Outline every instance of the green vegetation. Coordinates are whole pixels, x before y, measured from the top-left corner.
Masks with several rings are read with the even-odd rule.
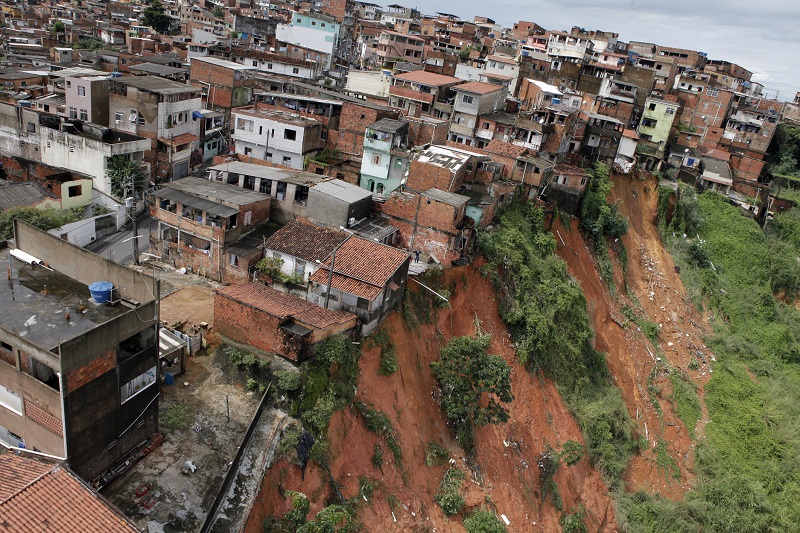
[[[559,455],[559,459],[568,466],[572,466],[578,463],[585,453],[586,451],[584,446],[580,443],[572,440],[569,440],[564,443],[562,450]]]
[[[140,19],[140,21],[144,26],[148,26],[157,32],[164,34],[169,33],[173,22],[172,18],[166,14],[163,4],[158,0],[153,0],[144,10]]]
[[[402,460],[402,451],[397,440],[397,433],[386,414],[364,402],[355,402],[354,406],[359,415],[364,419],[367,429],[372,432],[383,437],[392,453],[396,464],[400,467]]]
[[[255,266],[256,270],[265,274],[271,277],[276,281],[285,285],[299,287],[305,285],[305,280],[302,274],[286,274],[280,271],[285,261],[282,258],[266,257],[257,262]]]
[[[271,380],[271,376],[269,370],[269,360],[241,350],[231,346],[226,346],[223,350],[229,362],[236,366],[242,374],[246,387],[250,390],[259,390],[264,391]]]
[[[107,173],[111,183],[111,194],[116,197],[120,198],[127,194],[131,194],[130,188],[132,184],[137,192],[142,192],[146,184],[148,178],[144,169],[139,163],[134,161],[123,155],[117,155],[111,157],[108,162]]]
[[[800,126],[787,123],[782,123],[777,126],[774,135],[767,152],[765,160],[767,164],[767,168],[768,172],[776,176],[792,181],[800,181],[800,166],[797,165],[800,160]]]
[[[184,429],[188,427],[191,420],[190,416],[186,413],[186,409],[184,405],[179,403],[173,403],[166,408],[160,415],[159,423],[161,427],[173,430]]]
[[[539,484],[539,489],[541,496],[541,502],[544,502],[549,494],[555,510],[562,510],[562,502],[559,490],[557,484],[554,479],[560,465],[559,460],[559,456],[548,446],[537,458],[540,473]]]
[[[641,331],[650,341],[654,347],[658,348],[658,343],[659,329],[658,325],[636,313],[633,309],[626,305],[623,305],[622,312],[628,321],[632,322],[638,326]]]
[[[469,454],[474,451],[473,427],[507,421],[509,416],[502,404],[513,400],[510,377],[511,369],[502,357],[485,353],[491,341],[490,335],[482,335],[475,338],[469,337],[455,337],[441,350],[439,361],[431,362],[431,368],[440,385],[442,396],[442,406],[458,441]]]
[[[374,467],[380,470],[383,464],[383,451],[379,443],[374,444],[374,452],[372,458],[372,462]]]
[[[800,423],[800,311],[774,298],[776,268],[775,245],[785,246],[797,258],[797,233],[791,227],[797,214],[792,212],[765,235],[753,220],[742,216],[741,208],[729,205],[723,197],[707,192],[689,200],[681,191],[683,201],[691,201],[700,221],[696,233],[669,232],[669,228],[686,223],[687,214],[675,213],[684,220],[660,220],[665,241],[681,271],[682,280],[698,304],[706,308],[716,332],[706,343],[716,356],[711,380],[704,389],[710,421],[705,429],[706,439],[696,447],[695,466],[698,476],[697,488],[680,502],[671,502],[640,493],[619,498],[621,523],[629,531],[644,532],[679,531],[715,531],[738,532],[795,530],[800,520]],[[658,461],[669,468],[669,462],[662,456]],[[674,391],[680,412],[679,389]],[[699,250],[708,261],[698,261]]]
[[[701,417],[701,411],[700,404],[696,389],[690,378],[674,368],[670,370],[669,377],[673,388],[671,399],[678,417],[684,422],[692,438],[695,436],[695,428]]]
[[[618,487],[629,458],[639,448],[633,425],[618,389],[614,386],[602,353],[593,349],[590,342],[592,334],[586,311],[586,302],[579,286],[568,274],[564,262],[554,254],[556,243],[553,235],[544,230],[544,213],[527,202],[518,201],[501,214],[501,224],[494,232],[479,234],[479,247],[490,263],[484,269],[490,275],[497,290],[501,314],[513,337],[519,358],[531,372],[542,371],[555,382],[563,398],[579,422],[591,461],[603,474],[610,485]]]
[[[426,446],[425,453],[425,465],[429,467],[443,464],[450,459],[450,454],[446,448],[432,441]]]
[[[487,509],[480,509],[475,511],[469,516],[465,518],[463,524],[468,533],[506,533],[507,529],[495,513]]]
[[[291,423],[284,429],[279,442],[277,453],[278,457],[286,457],[295,449],[303,432],[302,426],[296,423]]]
[[[668,453],[666,443],[663,439],[659,439],[655,448],[657,468],[662,471],[667,476],[671,476],[676,480],[680,480],[680,471],[676,462]]]
[[[585,513],[583,508],[579,507],[578,509],[574,509],[569,513],[564,515],[560,518],[559,522],[562,527],[562,533],[587,533],[588,530],[583,520]]]
[[[80,220],[83,207],[65,210],[39,209],[29,207],[11,208],[0,213],[0,240],[6,240],[13,237],[13,221],[18,218],[44,231],[57,228],[69,223],[75,222]]]
[[[389,334],[384,328],[376,332],[372,338],[372,342],[381,349],[379,369],[379,373],[382,375],[389,375],[398,370],[398,361],[395,348],[391,341]]]
[[[355,512],[352,505],[329,505],[318,512],[311,521],[307,518],[310,511],[310,504],[305,494],[293,491],[287,489],[286,496],[292,500],[292,509],[281,518],[275,517],[269,517],[263,523],[264,533],[348,533],[358,531],[360,527],[355,518]]]
[[[465,502],[461,492],[461,487],[462,483],[465,478],[465,473],[461,470],[455,467],[450,467],[445,473],[438,490],[434,498],[437,503],[447,515],[453,515],[459,513]]]
[[[603,163],[597,162],[589,171],[590,179],[581,206],[580,216],[582,229],[594,246],[594,252],[600,264],[600,273],[613,295],[615,288],[613,282],[613,270],[607,244],[607,238],[617,239],[625,234],[628,228],[628,221],[620,214],[617,205],[608,203],[607,199],[612,187],[607,166]],[[624,247],[617,241],[618,254],[623,254]]]

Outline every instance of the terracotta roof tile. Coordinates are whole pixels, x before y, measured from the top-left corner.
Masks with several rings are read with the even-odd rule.
[[[0,455],[0,477],[3,481],[1,490],[3,495],[0,499],[0,524],[4,533],[29,533],[61,531],[68,532],[72,531],[114,533],[130,533],[138,531],[121,513],[103,498],[81,482],[78,478],[63,466],[48,464],[7,452]],[[9,491],[9,485],[14,485]]]
[[[342,324],[355,319],[355,315],[342,311],[334,311],[325,309],[298,297],[276,290],[261,283],[254,282],[242,285],[234,285],[218,288],[215,292],[220,295],[252,307],[282,319],[289,318],[294,318],[298,321],[320,329],[336,324]]]
[[[484,147],[484,151],[489,153],[503,156],[516,158],[522,156],[528,151],[527,148],[510,143],[498,140],[492,140],[488,145]]]
[[[409,252],[357,237],[351,237],[338,249],[335,258],[333,287],[358,296],[372,300],[383,288],[397,270],[410,256]],[[330,258],[308,279],[327,286],[327,281]]]
[[[478,94],[487,94],[502,89],[502,86],[483,82],[472,81],[474,82],[468,82],[454,87],[453,90],[473,93]]]
[[[399,74],[394,76],[394,78],[405,81],[418,83],[430,86],[440,86],[458,83],[462,81],[461,79],[422,70]]]
[[[587,171],[581,168],[566,164],[557,164],[553,171],[557,174],[573,175],[582,176],[587,176],[589,175]]]
[[[266,249],[274,250],[311,262],[318,260],[322,261],[326,259],[337,245],[341,244],[349,236],[345,233],[324,228],[308,222],[293,220],[277,231],[266,240]]]

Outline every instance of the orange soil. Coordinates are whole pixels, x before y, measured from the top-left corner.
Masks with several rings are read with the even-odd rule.
[[[449,270],[445,279],[457,287],[452,299],[452,332],[450,310],[440,309],[437,324],[423,325],[413,330],[404,325],[401,314],[393,313],[382,327],[391,332],[399,362],[399,371],[388,377],[378,375],[379,350],[364,347],[358,398],[371,403],[389,416],[398,432],[403,454],[402,467],[393,464],[391,454],[379,438],[366,430],[362,421],[348,410],[334,414],[329,427],[331,471],[346,498],[358,494],[358,476],[374,477],[380,482],[371,502],[359,510],[359,517],[368,531],[411,531],[421,527],[436,531],[464,531],[460,517],[446,517],[433,499],[447,466],[425,467],[424,450],[430,440],[446,446],[459,466],[472,474],[463,485],[467,502],[464,514],[485,505],[510,519],[509,532],[561,531],[558,521],[561,513],[554,509],[551,498],[540,501],[537,456],[549,447],[559,451],[567,440],[583,441],[579,428],[557,392],[553,383],[539,375],[531,375],[518,363],[508,333],[499,316],[493,288],[473,265]],[[430,365],[450,337],[475,334],[476,317],[483,331],[493,334],[490,352],[502,355],[512,367],[512,389],[515,399],[509,407],[509,422],[476,429],[477,453],[468,466],[434,398],[437,393]],[[574,467],[561,466],[555,477],[566,513],[582,504],[590,532],[616,531],[616,523],[608,489],[585,457]],[[309,465],[305,481],[300,481],[300,468],[281,459],[267,473],[259,501],[246,530],[256,532],[263,517],[288,511],[287,501],[278,495],[278,488],[303,491],[313,500],[312,515],[323,505],[330,493],[327,482],[315,466]],[[381,472],[372,466],[373,445],[378,441],[384,446],[384,465]],[[387,496],[397,498],[393,517]]]
[[[697,386],[703,414],[695,430],[697,437],[701,437],[707,418],[703,399],[703,386],[708,380],[712,356],[701,340],[710,330],[706,320],[685,296],[685,291],[670,255],[661,244],[654,220],[657,201],[656,181],[616,176],[611,200],[617,202],[630,223],[629,231],[622,239],[629,257],[627,271],[627,291],[620,268],[615,268],[616,299],[612,297],[599,275],[595,260],[578,230],[578,222],[573,220],[571,229],[566,230],[557,223],[554,227],[559,247],[557,253],[567,262],[570,272],[580,283],[587,300],[587,305],[595,334],[595,347],[607,354],[607,363],[642,437],[647,435],[648,447],[642,454],[633,458],[626,473],[627,488],[632,491],[641,490],[679,500],[694,484],[694,443],[685,425],[678,417],[671,398],[671,383],[662,365],[655,375],[656,400],[664,414],[660,416],[652,403],[648,386],[648,377],[657,365],[659,355],[635,324],[624,325],[627,321],[622,312],[623,305],[627,305],[648,320],[660,325],[659,348],[670,365],[685,372]],[[654,448],[660,438],[665,441],[667,450],[680,470],[680,480],[674,479],[670,473],[657,466]],[[690,370],[689,365],[697,350],[704,352],[708,365],[700,364],[698,370]]]

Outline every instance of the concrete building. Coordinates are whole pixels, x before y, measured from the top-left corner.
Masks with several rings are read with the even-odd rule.
[[[370,215],[372,199],[371,193],[355,185],[343,181],[305,172],[239,162],[223,163],[209,169],[209,180],[236,185],[243,188],[261,192],[273,199],[270,217],[274,222],[285,224],[297,218],[307,218],[333,228],[354,226]]]
[[[607,161],[610,165],[616,156],[621,137],[625,128],[622,122],[614,118],[592,113],[585,113],[586,119],[586,124],[584,136],[581,149],[583,155],[593,161],[600,160]]]
[[[65,76],[64,80],[65,90],[65,102],[68,118],[75,119],[104,126],[109,126],[109,80],[107,76],[91,76],[85,77]]]
[[[195,87],[156,76],[129,76],[111,80],[109,110],[113,129],[136,134],[153,140],[153,147],[145,156],[145,160],[151,165],[153,177],[158,181],[178,179],[188,175],[191,164],[191,153],[199,146],[200,123],[192,114],[202,108],[201,91]]]
[[[340,37],[340,25],[331,17],[320,14],[301,13],[296,11],[291,11],[291,22],[287,24],[280,24],[276,25],[275,38],[277,42],[287,48],[302,46],[305,50],[303,59],[311,59],[316,61],[316,57],[312,57],[312,54],[319,54],[322,70],[329,70],[332,66],[332,62]]]
[[[145,152],[150,149],[150,140],[97,125],[68,120],[50,114],[40,113],[26,108],[0,103],[0,157],[13,158],[51,167],[48,171],[40,168],[42,176],[52,174],[54,169],[65,170],[75,174],[82,179],[91,179],[93,188],[111,197],[110,180],[107,175],[108,159],[117,155],[123,155],[135,161],[143,161]]]
[[[442,119],[449,119],[453,111],[455,92],[451,89],[464,81],[454,77],[441,75],[420,70],[394,75],[389,90],[390,94],[389,101],[389,106],[401,109],[404,115],[415,117],[426,115]]]
[[[658,170],[665,155],[666,146],[680,106],[677,103],[649,97],[646,102],[642,118],[637,131],[639,137],[641,141],[639,148],[640,160],[646,170]]]
[[[280,110],[254,107],[238,108],[232,115],[233,129],[231,137],[235,144],[236,153],[262,159],[269,162],[303,171],[307,159],[312,159],[325,148],[323,136],[326,132],[322,123],[312,118]]]
[[[150,210],[152,217],[157,223],[150,236],[151,246],[163,259],[178,268],[183,267],[219,281],[225,281],[227,264],[224,260],[226,247],[230,246],[268,220],[270,215],[270,196],[231,185],[198,178],[189,177],[169,183],[152,193],[154,200]]]
[[[476,138],[475,130],[479,123],[479,116],[503,110],[506,97],[506,87],[482,82],[469,82],[452,87],[456,94],[449,132],[449,140],[453,142],[481,148],[489,143],[486,139]]]
[[[401,186],[408,173],[410,158],[408,132],[409,122],[390,119],[382,119],[368,126],[365,136],[360,185],[365,189],[378,195],[388,194]]]
[[[401,33],[389,30],[383,30],[379,36],[376,54],[379,60],[383,62],[384,66],[388,63],[393,64],[397,62],[406,62],[418,65],[422,65],[423,61],[425,41],[420,37]]]
[[[15,258],[5,257],[12,271],[11,280],[0,287],[0,301],[5,312],[0,313],[0,438],[8,445],[36,450],[61,458],[86,481],[96,480],[158,431],[158,303],[158,283],[149,277],[109,261],[17,220],[15,224],[15,245],[23,254],[12,251]],[[113,283],[109,303],[99,303],[92,299],[87,285],[99,281]]]
[[[244,65],[216,57],[197,57],[192,59],[189,78],[192,85],[203,90],[203,98],[209,108],[222,111],[229,117],[232,108],[249,105],[252,99],[254,74],[257,69],[251,66]]]
[[[312,80],[322,73],[321,56],[310,57],[307,59],[297,59],[265,51],[252,49],[236,48],[231,51],[231,58],[234,62],[253,67],[260,72],[291,77],[308,80]]]

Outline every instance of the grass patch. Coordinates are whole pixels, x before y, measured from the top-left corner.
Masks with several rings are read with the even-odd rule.
[[[676,480],[680,480],[680,471],[676,462],[669,454],[667,448],[666,443],[663,439],[659,439],[655,449],[656,459],[656,463],[659,470],[664,472],[664,474],[671,477]]]
[[[450,459],[450,455],[447,449],[440,445],[432,441],[426,446],[425,453],[425,465],[429,467],[443,464]]]
[[[671,398],[676,412],[678,416],[684,423],[692,438],[695,439],[695,430],[697,423],[701,417],[701,410],[696,388],[689,378],[673,368],[669,375],[673,390]]]
[[[397,440],[397,433],[387,415],[381,411],[364,402],[355,402],[354,405],[356,411],[364,420],[368,430],[384,438],[398,466],[402,466],[402,450]]]
[[[160,416],[159,426],[172,430],[186,429],[189,425],[191,418],[188,414],[184,405],[179,403],[173,403],[162,412]]]

